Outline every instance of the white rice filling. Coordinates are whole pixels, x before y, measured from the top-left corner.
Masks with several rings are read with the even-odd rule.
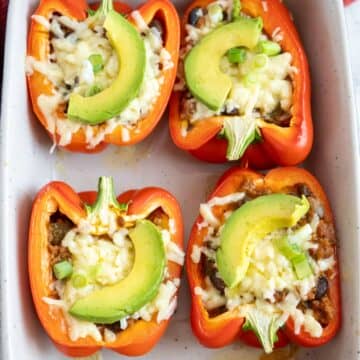
[[[42,16],[33,16],[34,20],[52,32],[55,36],[51,41],[54,52],[45,61],[39,61],[29,55],[26,60],[26,71],[29,76],[35,71],[40,72],[53,84],[55,89],[51,95],[42,95],[38,97],[37,102],[40,109],[47,120],[47,129],[51,134],[59,136],[58,145],[67,146],[71,141],[72,137],[80,128],[84,129],[88,149],[92,149],[102,142],[107,134],[112,133],[117,126],[122,125],[123,129],[121,133],[122,141],[127,142],[131,139],[129,130],[135,127],[152,109],[160,93],[164,80],[161,69],[165,71],[174,66],[171,56],[163,46],[160,32],[153,28],[148,28],[138,12],[133,12],[132,16],[137,18],[137,23],[142,21],[146,26],[142,36],[144,41],[146,53],[146,60],[145,75],[139,93],[119,115],[107,121],[101,126],[94,127],[69,120],[66,116],[62,120],[58,116],[56,111],[60,105],[68,101],[70,93],[74,92],[85,95],[90,88],[95,85],[102,89],[109,87],[118,73],[119,66],[117,56],[109,41],[104,35],[104,30],[101,23],[94,23],[91,17],[80,23],[65,16],[54,16],[51,22]],[[91,54],[98,54],[102,57],[104,66],[103,70],[95,74],[88,59]],[[59,24],[64,25],[74,31],[66,37]]]

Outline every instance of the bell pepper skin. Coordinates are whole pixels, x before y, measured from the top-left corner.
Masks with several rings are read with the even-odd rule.
[[[102,151],[109,143],[117,145],[133,145],[143,140],[151,133],[162,117],[168,102],[176,75],[180,40],[179,19],[175,8],[169,0],[151,0],[137,9],[148,25],[155,17],[162,22],[165,34],[164,48],[170,53],[174,65],[171,69],[161,70],[164,81],[160,89],[160,93],[151,110],[133,129],[129,130],[129,141],[123,142],[122,137],[122,125],[117,126],[112,133],[106,135],[104,141],[89,150],[87,146],[85,132],[82,127],[73,135],[70,143],[63,147],[69,151],[91,153]],[[85,0],[74,1],[68,0],[41,0],[40,4],[34,14],[49,18],[54,11],[80,21],[86,20],[88,6]],[[28,88],[34,113],[46,130],[49,122],[39,108],[37,100],[40,95],[52,95],[53,86],[43,75],[35,71],[27,77]],[[47,58],[49,51],[49,31],[32,19],[29,34],[27,55],[32,56],[39,61]],[[131,7],[123,3],[118,2],[113,4],[117,11],[127,16],[128,20],[136,27],[135,21],[130,15]],[[59,107],[57,114],[59,118],[65,118],[64,108]],[[101,125],[93,126],[95,135]],[[56,134],[55,139],[57,144],[60,137]],[[47,130],[51,138],[55,137]],[[97,6],[91,5],[92,10]]]
[[[192,298],[191,315],[191,322],[193,331],[201,344],[211,348],[222,347],[229,344],[239,338],[248,345],[259,347],[260,344],[253,332],[243,330],[244,318],[239,317],[235,311],[228,311],[214,317],[210,317],[202,302],[201,297],[195,293],[195,288],[204,286],[205,278],[200,263],[196,264],[191,259],[193,245],[202,246],[207,229],[198,230],[198,224],[203,223],[203,218],[199,215],[192,229],[186,256],[186,268]],[[320,184],[310,173],[303,169],[292,167],[277,168],[270,171],[265,175],[246,168],[234,167],[225,172],[219,180],[209,198],[222,197],[238,191],[244,181],[263,181],[267,188],[271,189],[274,194],[284,192],[288,188],[297,184],[305,184],[322,204],[324,211],[324,220],[329,223],[333,223],[333,217],[328,200]],[[315,347],[326,343],[334,337],[341,325],[341,305],[338,261],[336,260],[333,279],[328,279],[329,285],[329,296],[334,308],[333,318],[327,327],[323,329],[323,335],[316,339],[302,329],[299,334],[295,334],[293,321],[290,317],[277,334],[278,340],[274,347],[285,346],[289,340],[299,345],[307,347]],[[222,210],[214,207],[213,211],[215,215]]]
[[[45,330],[58,349],[69,357],[83,357],[88,356],[105,347],[121,354],[132,356],[142,355],[151,350],[160,339],[168,325],[169,319],[158,323],[155,318],[150,321],[139,320],[125,330],[118,333],[115,341],[111,343],[99,342],[90,337],[83,338],[72,342],[64,330],[65,322],[64,315],[60,309],[49,305],[43,301],[43,297],[49,296],[50,290],[49,286],[52,281],[52,270],[49,265],[47,248],[48,242],[48,233],[47,226],[51,215],[58,210],[69,218],[74,224],[78,224],[80,220],[86,217],[84,203],[91,204],[95,201],[97,192],[83,192],[78,194],[69,186],[62,182],[55,181],[44,186],[37,196],[33,204],[29,230],[28,261],[30,284],[33,299],[38,316]],[[126,191],[116,199],[121,203],[128,203],[127,214],[131,215],[150,212],[160,207],[170,218],[174,219],[175,231],[171,236],[172,240],[181,248],[183,248],[183,223],[180,208],[174,197],[165,190],[154,187],[149,187],[139,190]],[[172,262],[167,263],[171,279],[179,278],[181,273],[181,266]]]
[[[301,163],[307,156],[311,149],[313,141],[313,128],[311,114],[311,93],[309,69],[306,56],[296,29],[291,18],[290,14],[280,0],[267,0],[267,8],[265,12],[262,0],[242,0],[241,3],[243,12],[253,17],[262,17],[264,31],[271,36],[275,29],[280,27],[283,38],[279,43],[284,51],[292,54],[293,64],[298,70],[293,76],[293,97],[292,118],[289,127],[281,127],[261,120],[260,129],[262,140],[250,145],[240,161],[254,168],[263,169],[269,168],[275,165],[292,166]],[[184,93],[180,91],[174,91],[170,100],[169,115],[169,124],[171,136],[175,144],[180,148],[189,152],[202,161],[221,163],[227,161],[226,156],[227,140],[217,138],[227,116],[214,116],[195,122],[184,137],[182,132],[181,109],[181,100]],[[182,22],[182,44],[185,44],[185,27],[190,11],[196,7],[206,7],[213,0],[194,0],[186,10]],[[218,149],[215,155],[213,149]]]

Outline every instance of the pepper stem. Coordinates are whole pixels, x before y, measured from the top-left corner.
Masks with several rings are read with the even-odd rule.
[[[227,153],[226,156],[229,161],[236,160],[240,159],[250,144],[254,141],[258,139],[260,135],[256,126],[256,122],[253,118],[249,117],[227,117],[224,122],[223,133],[228,141]]]
[[[113,6],[113,0],[102,0],[100,5],[98,9],[93,16],[100,17],[106,17],[108,13],[114,9]]]
[[[117,201],[114,189],[113,177],[109,177],[103,176],[99,178],[98,185],[98,193],[96,201],[93,205],[86,205],[86,209],[89,216],[99,215],[103,212],[109,210],[126,211],[127,207],[127,204],[121,204]]]
[[[273,314],[268,314],[252,306],[248,311],[246,315],[246,322],[243,327],[243,331],[253,331],[262,345],[265,353],[270,353],[273,351],[274,343],[278,340],[277,333],[278,329],[283,325],[283,321],[280,316]]]

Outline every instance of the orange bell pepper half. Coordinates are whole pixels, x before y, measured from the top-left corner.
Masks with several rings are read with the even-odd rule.
[[[37,314],[43,327],[57,348],[69,357],[81,357],[88,356],[105,347],[121,354],[132,356],[143,355],[152,349],[160,339],[168,326],[169,320],[164,320],[158,323],[155,315],[151,321],[137,320],[126,329],[116,334],[116,340],[110,343],[96,341],[91,337],[81,338],[76,341],[72,341],[67,334],[65,319],[62,310],[43,301],[43,298],[51,296],[51,291],[50,287],[54,280],[52,269],[49,262],[48,237],[48,227],[51,215],[58,211],[69,219],[76,225],[88,215],[84,204],[89,205],[94,203],[97,197],[97,192],[83,192],[78,194],[69,186],[63,182],[55,181],[45,185],[37,195],[32,209],[29,232],[28,255],[28,265],[31,291]],[[149,187],[138,190],[130,190],[116,197],[120,204],[127,204],[127,215],[149,214],[160,208],[173,222],[174,226],[171,232],[171,240],[178,245],[181,250],[183,246],[183,223],[180,208],[175,198],[168,192],[160,188]],[[168,261],[167,266],[169,273],[169,279],[179,278],[181,274],[181,266],[176,263]]]
[[[290,127],[282,127],[260,120],[259,130],[261,134],[261,140],[252,143],[247,149],[241,159],[242,163],[255,168],[269,168],[275,165],[291,166],[301,163],[307,156],[311,149],[313,141],[313,129],[311,113],[311,91],[309,69],[307,59],[298,34],[290,14],[280,0],[267,0],[264,7],[264,1],[258,0],[241,0],[241,11],[252,17],[260,17],[263,21],[263,30],[270,38],[276,29],[281,29],[282,38],[279,42],[284,52],[289,52],[292,56],[292,65],[297,68],[292,77],[293,90]],[[181,102],[185,91],[173,91],[170,101],[169,110],[169,124],[171,136],[175,144],[180,148],[188,151],[200,160],[218,163],[227,161],[226,152],[228,141],[222,138],[218,138],[218,134],[223,128],[224,121],[229,116],[222,115],[205,118],[197,121],[189,128],[185,135],[183,131],[183,123],[181,115]],[[206,8],[213,0],[195,0],[185,11],[182,21],[182,47],[185,43],[186,32],[185,28],[191,11],[195,8]]]
[[[155,19],[161,22],[164,32],[163,36],[164,42],[163,46],[171,56],[174,66],[168,69],[161,69],[161,75],[164,80],[161,86],[159,94],[150,112],[138,122],[136,126],[130,129],[128,142],[122,139],[122,125],[117,125],[112,132],[106,135],[103,141],[93,148],[89,148],[86,139],[85,128],[81,127],[76,133],[72,134],[71,142],[63,147],[70,151],[91,153],[103,150],[109,143],[117,145],[133,145],[145,139],[153,130],[160,120],[166,108],[176,76],[180,37],[180,29],[178,14],[171,1],[167,0],[150,0],[137,9],[145,22],[149,24]],[[34,14],[49,19],[53,13],[57,12],[68,17],[81,21],[86,20],[88,6],[85,0],[41,0],[40,4]],[[27,77],[28,87],[34,113],[40,122],[45,128],[56,144],[59,140],[58,134],[52,134],[48,129],[49,120],[42,112],[38,104],[39,95],[51,95],[53,91],[53,86],[42,73],[35,71]],[[41,24],[32,18],[29,34],[27,55],[31,56],[40,61],[48,59],[50,32]],[[135,21],[130,15],[132,10],[130,6],[116,1],[114,5],[115,10],[124,15],[136,27]],[[62,119],[66,117],[64,106],[59,106],[56,112],[57,118]],[[92,126],[94,136],[101,128],[101,124]],[[92,10],[98,6],[91,6]]]
[[[226,346],[239,338],[248,345],[260,347],[260,343],[253,331],[244,331],[245,318],[239,316],[236,310],[231,311],[227,310],[219,315],[211,315],[205,307],[200,295],[196,293],[195,288],[200,287],[205,288],[205,275],[202,263],[193,263],[192,258],[193,245],[203,246],[207,232],[207,228],[202,226],[203,218],[199,215],[192,229],[188,245],[186,257],[186,268],[192,298],[191,313],[191,323],[193,331],[200,343],[207,347],[216,348]],[[333,217],[330,206],[324,191],[319,183],[310,173],[303,169],[290,167],[278,168],[271,171],[264,175],[245,168],[235,167],[226,172],[219,180],[214,191],[209,195],[209,200],[216,197],[222,197],[241,191],[243,184],[250,184],[261,183],[263,187],[274,193],[289,193],[289,189],[301,184],[307,186],[315,198],[319,200],[323,208],[323,220],[329,224],[333,224]],[[321,337],[313,337],[301,327],[300,333],[296,334],[291,316],[277,332],[278,341],[273,346],[278,347],[286,345],[289,341],[305,347],[313,347],[325,344],[333,338],[341,326],[341,311],[340,290],[339,269],[335,245],[333,245],[335,262],[333,275],[328,280],[328,294],[333,310],[332,317],[328,325],[324,327]],[[227,209],[223,206],[215,206],[213,210],[214,215],[221,216]]]

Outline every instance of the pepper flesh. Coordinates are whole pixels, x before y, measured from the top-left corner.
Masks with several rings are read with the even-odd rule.
[[[44,328],[58,349],[68,356],[75,357],[81,357],[88,356],[105,347],[124,355],[133,356],[145,354],[157,343],[168,326],[169,320],[165,320],[157,323],[155,316],[151,321],[138,320],[126,329],[116,335],[116,340],[110,343],[98,342],[89,336],[72,342],[64,330],[65,319],[61,309],[44,303],[43,298],[49,296],[51,292],[50,285],[53,281],[52,270],[49,263],[48,247],[48,232],[47,228],[51,214],[59,211],[70,219],[74,224],[78,224],[80,220],[87,217],[87,212],[85,204],[93,204],[97,196],[96,192],[83,192],[78,194],[66,183],[54,181],[43,187],[35,199],[32,210],[29,232],[28,257],[30,285],[33,299],[38,316]],[[183,226],[181,212],[178,204],[174,197],[162,188],[150,187],[139,190],[130,190],[117,197],[119,204],[128,203],[127,215],[148,214],[160,207],[174,222],[174,230],[171,234],[171,240],[183,249]],[[170,279],[180,278],[181,266],[173,262],[167,262]]]
[[[105,135],[104,141],[91,149],[87,147],[85,129],[82,127],[72,135],[71,142],[63,147],[70,151],[90,153],[102,151],[109,143],[117,145],[132,145],[141,141],[151,133],[161,118],[167,105],[176,76],[179,47],[179,19],[175,8],[169,0],[151,0],[137,9],[147,24],[151,23],[154,18],[158,19],[162,22],[164,29],[164,48],[170,53],[174,66],[170,69],[162,69],[161,72],[164,79],[159,95],[156,100],[151,111],[142,119],[138,122],[137,126],[129,130],[129,141],[122,141],[122,125],[118,125],[110,134]],[[85,20],[88,7],[85,0],[74,1],[68,0],[42,0],[34,15],[38,15],[49,19],[54,11],[79,21]],[[48,129],[48,120],[39,107],[37,100],[40,95],[51,95],[55,87],[40,73],[35,71],[32,75],[27,76],[28,85],[32,106],[35,114],[41,123],[47,130],[50,136],[58,143],[60,135],[51,133]],[[33,19],[31,23],[28,41],[28,50],[27,55],[41,61],[47,59],[49,52],[49,31]],[[131,7],[125,4],[117,2],[113,4],[117,11],[127,16],[128,20],[136,27],[135,21],[130,15]],[[65,119],[65,107],[60,105],[56,112],[58,118]],[[95,134],[102,128],[98,125],[92,127]]]
[[[201,344],[213,348],[222,347],[234,341],[238,337],[248,345],[260,347],[259,342],[252,331],[246,331],[242,329],[245,322],[244,318],[239,317],[235,310],[226,312],[214,317],[210,317],[208,312],[205,308],[200,296],[195,294],[195,287],[205,287],[205,278],[200,263],[196,264],[191,259],[193,245],[202,246],[207,229],[202,227],[200,231],[198,225],[203,222],[203,218],[199,215],[192,229],[186,256],[186,267],[192,299],[191,314],[191,322],[193,331]],[[324,220],[329,223],[333,223],[333,217],[328,200],[320,184],[310,173],[303,169],[290,167],[279,168],[272,170],[265,176],[248,169],[236,167],[227,171],[219,180],[209,199],[216,197],[222,197],[239,191],[243,182],[256,182],[261,181],[274,193],[284,193],[289,187],[299,184],[305,184],[322,204],[324,211]],[[329,296],[334,308],[333,320],[323,330],[321,337],[317,338],[310,336],[302,327],[299,334],[295,334],[293,318],[289,318],[282,328],[277,332],[278,340],[274,347],[285,346],[289,340],[301,346],[312,347],[324,344],[331,340],[339,329],[341,321],[341,309],[338,261],[336,259],[333,278],[329,280]]]
[[[292,56],[292,65],[298,70],[293,73],[292,117],[289,127],[282,127],[260,120],[260,129],[262,141],[251,144],[240,161],[255,168],[264,169],[276,165],[290,166],[298,164],[304,160],[310,152],[313,141],[313,128],[311,114],[311,93],[309,69],[305,53],[289,12],[279,0],[268,0],[265,10],[262,0],[241,0],[241,11],[252,17],[262,17],[264,32],[270,36],[279,27],[283,38],[279,42],[284,52],[289,52]],[[215,116],[199,120],[194,123],[184,136],[181,114],[181,102],[184,92],[174,91],[170,99],[169,116],[169,124],[171,136],[175,144],[180,148],[188,151],[200,160],[219,163],[227,161],[226,156],[227,140],[217,138],[227,116]],[[196,0],[186,9],[182,22],[182,47],[185,43],[185,28],[190,12],[197,7],[204,8],[214,0]]]

